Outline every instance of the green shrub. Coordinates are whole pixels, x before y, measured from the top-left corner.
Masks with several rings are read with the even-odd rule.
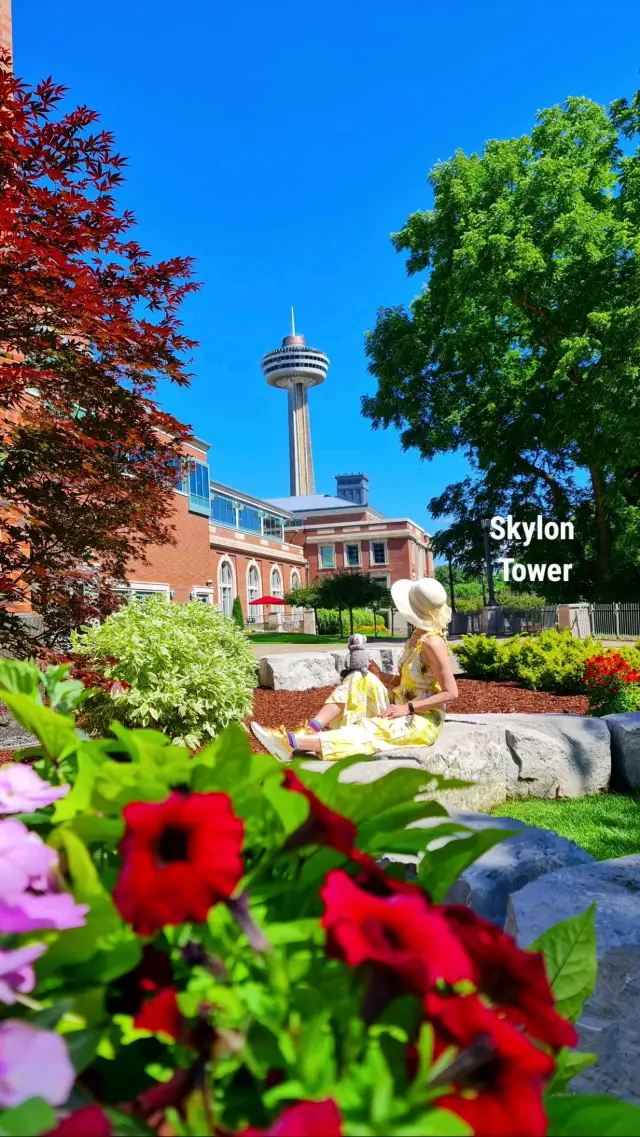
[[[237,594],[233,600],[232,611],[232,618],[239,629],[244,630],[244,615],[240,598]]]
[[[566,693],[586,691],[583,675],[587,658],[603,653],[602,643],[590,637],[584,640],[573,638],[569,630],[550,629],[536,636],[516,636],[501,642],[483,635],[463,636],[461,645],[456,647],[456,655],[468,677],[512,680],[532,690],[562,691]],[[624,651],[625,657],[636,652],[636,657],[640,659],[640,653],[631,648]]]
[[[342,625],[340,621],[340,614],[335,610],[319,608],[317,612],[317,634],[322,635],[349,635],[351,629],[349,611],[342,611]],[[373,611],[361,608],[353,608],[354,631],[367,627],[373,631],[374,623]],[[386,632],[387,626],[383,617],[378,613],[376,617],[376,625],[379,631]]]
[[[475,678],[502,678],[502,645],[494,637],[488,637],[484,634],[463,636],[460,644],[456,644],[455,649],[456,656],[468,677]]]
[[[541,597],[532,593],[516,593],[506,589],[496,589],[496,595],[497,603],[503,607],[518,612],[545,607],[546,601]]]
[[[73,637],[76,652],[91,658],[95,667],[108,677],[130,684],[130,689],[110,695],[100,691],[85,703],[87,730],[104,731],[113,718],[127,726],[158,726],[178,742],[194,747],[214,736],[230,723],[241,721],[250,712],[256,677],[256,664],[250,643],[232,620],[222,615],[217,607],[195,601],[176,605],[160,594],[145,600],[134,601],[108,617],[102,625],[86,629]]]
[[[455,602],[456,612],[463,614],[476,612],[481,610],[483,606],[482,601],[482,597],[472,598],[458,597],[456,593]]]

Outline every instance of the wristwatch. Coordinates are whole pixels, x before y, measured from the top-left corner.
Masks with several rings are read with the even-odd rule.
[[[408,708],[410,715],[414,715],[415,714],[415,710],[413,702],[409,702],[408,704]]]

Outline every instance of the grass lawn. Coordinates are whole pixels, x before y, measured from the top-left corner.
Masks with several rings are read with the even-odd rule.
[[[602,794],[584,798],[561,801],[520,801],[506,802],[491,812],[496,815],[512,817],[531,825],[555,831],[558,835],[571,839],[596,858],[601,860],[640,853],[640,794],[632,795]]]

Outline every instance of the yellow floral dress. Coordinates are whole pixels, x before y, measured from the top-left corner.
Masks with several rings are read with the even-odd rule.
[[[334,728],[319,734],[322,758],[335,760],[356,755],[368,756],[386,753],[400,747],[433,745],[440,733],[445,719],[445,707],[435,708],[397,719],[389,719],[380,717],[391,704],[406,704],[439,692],[441,688],[431,670],[422,660],[421,651],[423,640],[440,632],[425,632],[414,644],[408,642],[400,662],[400,685],[390,692],[373,673],[354,672],[334,691],[327,701],[344,707],[343,713]]]

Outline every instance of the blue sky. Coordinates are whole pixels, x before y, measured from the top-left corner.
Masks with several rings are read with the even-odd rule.
[[[467,470],[463,456],[447,455],[425,464],[413,452],[403,454],[396,431],[374,432],[360,414],[360,397],[376,387],[368,373],[362,340],[379,307],[407,302],[421,289],[387,239],[413,211],[430,205],[429,168],[458,148],[480,150],[486,139],[528,133],[537,109],[579,94],[607,103],[640,87],[640,11],[635,0],[620,0],[613,19],[596,0],[545,0],[532,4],[469,0],[407,0],[395,5],[375,0],[274,0],[233,5],[210,0],[14,0],[15,71],[31,82],[50,74],[71,88],[70,99],[97,109],[130,163],[119,201],[139,217],[138,240],[158,258],[176,254],[194,255],[203,289],[184,306],[185,329],[201,343],[194,361],[195,380],[189,390],[162,389],[162,403],[212,444],[211,476],[260,497],[288,494],[286,395],[265,385],[259,359],[287,333],[290,305],[295,305],[297,330],[332,359],[327,381],[310,396],[317,490],[334,493],[334,474],[363,470],[370,475],[372,503],[391,516],[411,516],[433,532],[444,523],[431,521],[425,503]]]

